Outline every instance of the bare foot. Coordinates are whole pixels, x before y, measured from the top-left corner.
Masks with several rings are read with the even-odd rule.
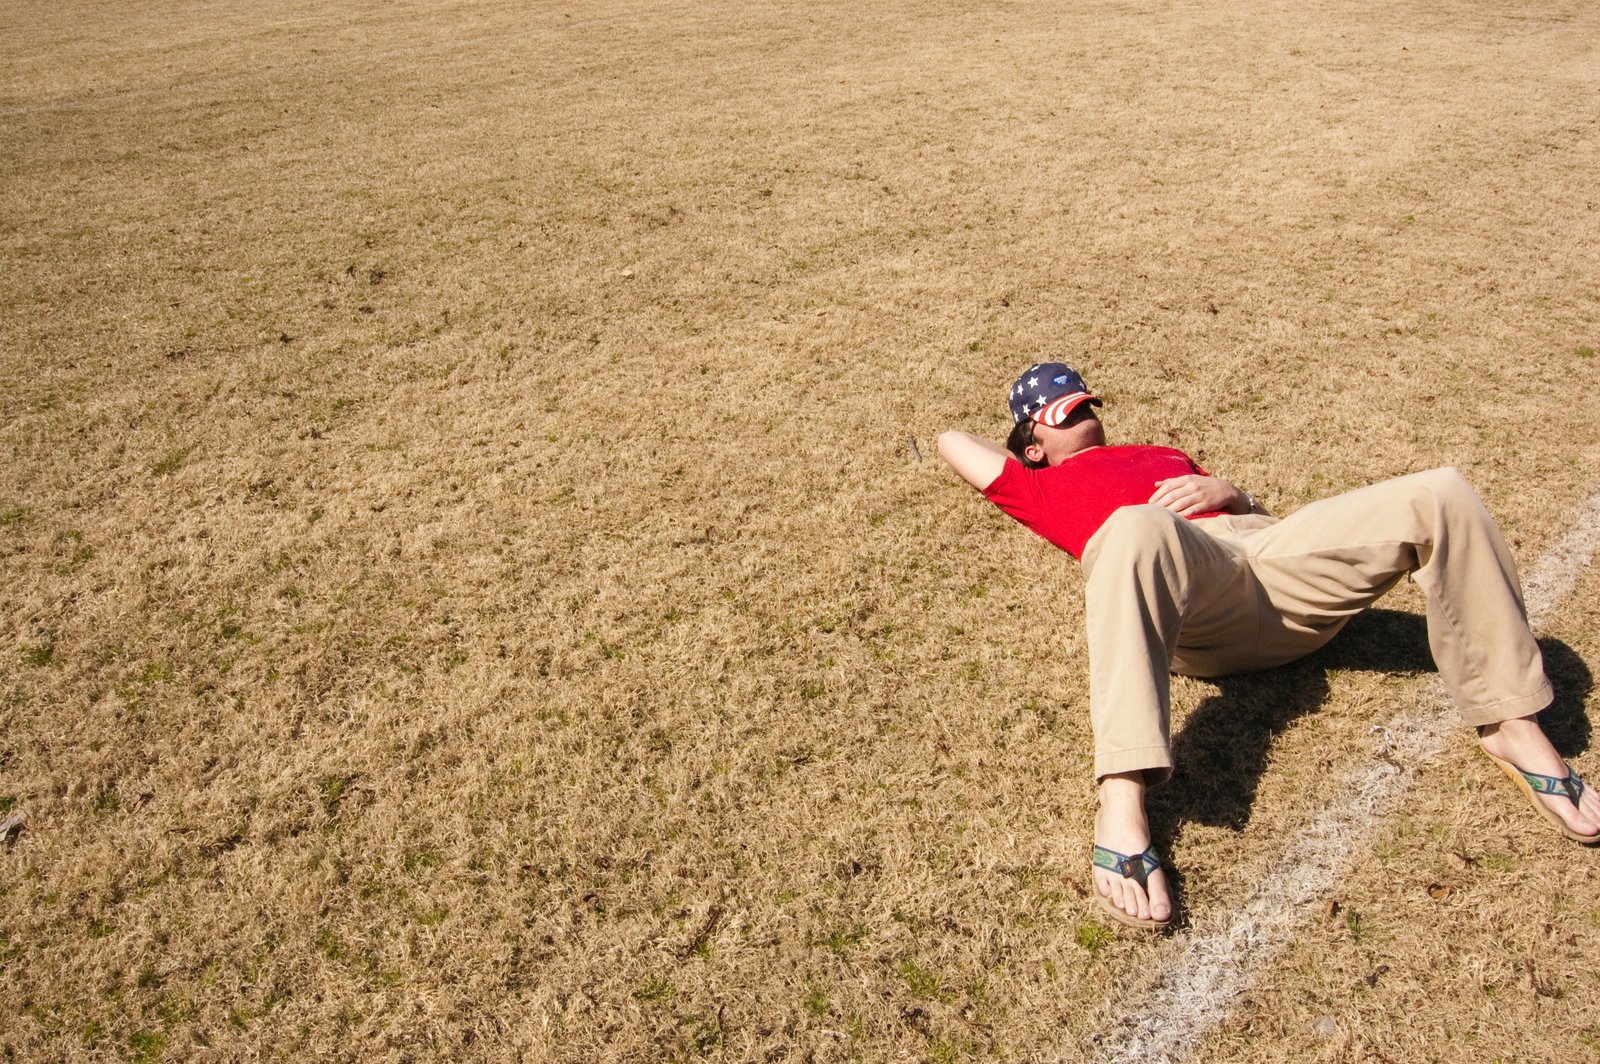
[[[1150,837],[1144,807],[1144,787],[1142,773],[1133,772],[1108,775],[1101,781],[1095,838],[1098,845],[1127,856],[1139,855],[1150,845]],[[1093,867],[1093,879],[1096,891],[1118,909],[1135,919],[1165,921],[1172,916],[1172,906],[1164,872],[1158,869],[1149,873],[1147,880],[1148,892],[1134,879],[1121,876],[1108,869]]]
[[[1565,778],[1570,770],[1543,732],[1533,715],[1484,726],[1480,731],[1480,742],[1486,751],[1526,772],[1558,778]],[[1587,786],[1578,807],[1560,794],[1538,794],[1538,800],[1576,834],[1590,836],[1600,833],[1600,793]]]

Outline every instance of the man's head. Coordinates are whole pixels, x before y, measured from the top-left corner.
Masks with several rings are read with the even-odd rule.
[[[1030,469],[1051,466],[1080,451],[1104,444],[1104,433],[1093,408],[1102,401],[1090,392],[1081,376],[1070,367],[1060,363],[1044,363],[1032,366],[1014,381],[1008,400],[1015,425],[1007,441],[1007,448]]]

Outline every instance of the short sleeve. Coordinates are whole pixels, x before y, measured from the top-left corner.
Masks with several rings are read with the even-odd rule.
[[[982,493],[1003,511],[1026,526],[1032,527],[1037,523],[1042,507],[1042,496],[1035,471],[1028,469],[1014,458],[1008,457],[1000,474]]]

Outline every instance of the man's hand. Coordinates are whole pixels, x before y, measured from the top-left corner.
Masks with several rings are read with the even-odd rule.
[[[1199,513],[1222,512],[1241,514],[1250,512],[1250,502],[1247,495],[1225,479],[1197,474],[1190,474],[1157,482],[1155,493],[1148,500],[1150,504],[1162,506],[1184,517]]]

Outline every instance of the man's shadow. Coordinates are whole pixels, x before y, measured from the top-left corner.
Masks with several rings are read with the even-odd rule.
[[[1297,718],[1320,707],[1328,693],[1327,676],[1335,670],[1369,670],[1408,674],[1436,671],[1427,642],[1425,618],[1414,614],[1373,608],[1354,618],[1329,645],[1296,663],[1268,671],[1214,680],[1219,689],[1188,714],[1171,740],[1175,767],[1170,782],[1151,791],[1147,800],[1153,837],[1159,852],[1168,849],[1182,822],[1189,821],[1241,830],[1248,822],[1273,739]],[[1592,731],[1583,706],[1593,687],[1593,675],[1577,653],[1563,642],[1547,638],[1538,640],[1556,696],[1540,718],[1542,725],[1561,755],[1570,759],[1588,747]]]

